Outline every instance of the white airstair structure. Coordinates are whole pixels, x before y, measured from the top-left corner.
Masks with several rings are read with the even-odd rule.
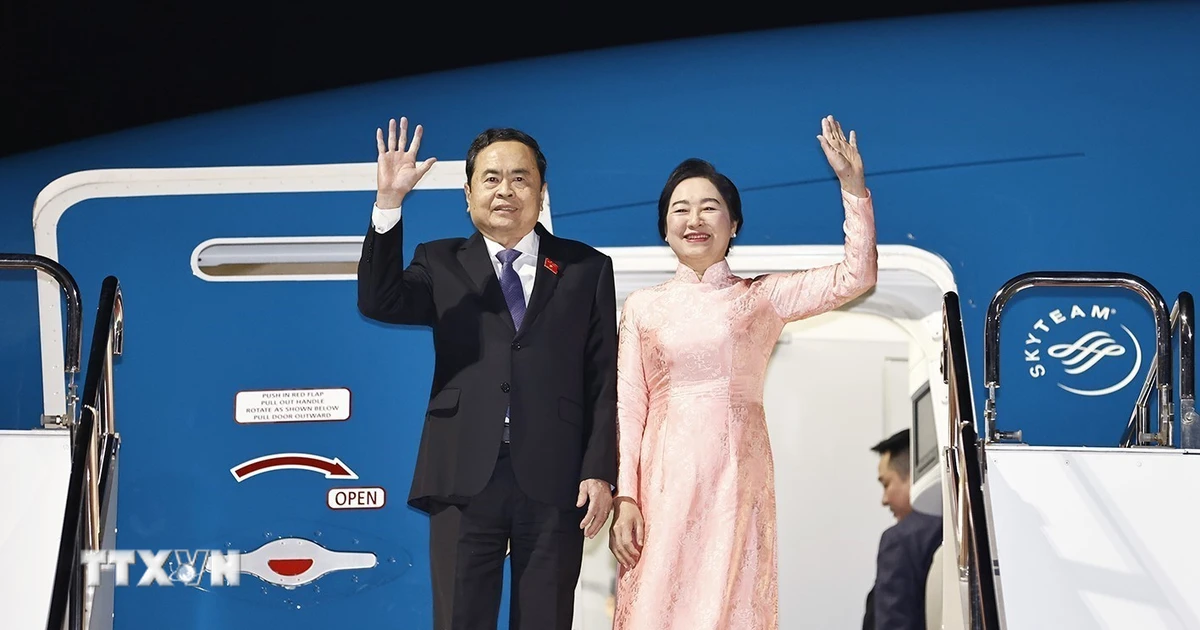
[[[0,608],[4,630],[72,630],[112,628],[113,574],[105,571],[99,587],[86,586],[80,560],[85,550],[110,549],[115,539],[117,464],[120,440],[114,429],[113,357],[120,354],[124,324],[120,287],[116,277],[107,277],[102,284],[86,371],[82,371],[83,313],[78,285],[67,270],[49,258],[31,254],[0,254],[0,269],[31,269],[60,285],[67,310],[64,384],[67,394],[66,414],[42,417],[39,426],[32,429],[0,431],[0,462],[4,462],[5,472],[0,483],[0,565],[7,568],[0,577]],[[85,377],[82,396],[77,393],[77,377]]]
[[[928,474],[939,476],[944,498],[945,543],[930,583],[935,593],[940,578],[941,619],[930,628],[998,630],[1109,630],[1180,630],[1200,628],[1200,551],[1185,534],[1200,515],[1200,505],[1193,498],[1200,483],[1200,460],[1195,449],[1200,438],[1196,428],[1193,335],[1194,308],[1191,295],[1183,292],[1169,315],[1160,293],[1149,283],[1128,273],[1027,273],[1010,280],[997,293],[988,310],[985,334],[985,385],[988,391],[983,432],[976,422],[958,296],[952,292],[945,294],[943,372],[949,388],[949,426],[937,428],[943,465]],[[999,430],[996,395],[999,384],[999,323],[1005,304],[1019,291],[1039,286],[1127,288],[1144,297],[1155,314],[1157,351],[1122,444],[1106,448],[1029,446],[1021,443],[1021,430]],[[1179,328],[1178,393],[1173,386],[1173,334]],[[1149,430],[1150,393],[1157,394],[1158,416],[1156,431]],[[1181,410],[1180,447],[1173,444],[1174,409]]]

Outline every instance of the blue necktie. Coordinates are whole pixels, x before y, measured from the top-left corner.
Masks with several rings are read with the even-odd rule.
[[[511,249],[498,252],[495,256],[503,263],[499,277],[501,287],[516,329],[519,331],[526,311],[523,288],[519,277],[513,268],[512,263],[521,255],[520,251]],[[506,443],[510,442],[509,419],[510,413],[507,409],[502,441]]]
[[[496,257],[503,263],[499,278],[503,294],[509,308],[516,330],[520,329],[526,310],[523,288],[519,278],[512,265],[516,258],[520,256],[522,252],[512,249],[497,252]]]

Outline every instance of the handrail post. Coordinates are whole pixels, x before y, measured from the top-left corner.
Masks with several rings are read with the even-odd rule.
[[[1195,410],[1194,303],[1191,294],[1185,291],[1180,293],[1170,312],[1169,321],[1171,337],[1179,329],[1179,386],[1181,430],[1181,443],[1185,432],[1193,443],[1200,441],[1200,435],[1195,435],[1198,416]],[[1129,447],[1136,443],[1140,445],[1150,441],[1167,446],[1174,446],[1173,426],[1160,424],[1158,433],[1150,434],[1148,428],[1150,394],[1158,385],[1158,374],[1152,370],[1147,374],[1120,442],[1119,447]],[[1151,361],[1157,364],[1157,353]]]
[[[1200,418],[1195,409],[1195,364],[1194,331],[1195,308],[1192,295],[1186,291],[1180,293],[1177,303],[1178,307],[1179,350],[1180,446],[1185,449],[1200,449]]]
[[[82,311],[79,287],[72,275],[59,263],[49,258],[35,254],[0,253],[0,269],[29,269],[43,272],[51,276],[60,286],[65,296],[67,313],[66,332],[66,346],[64,360],[64,369],[67,382],[67,396],[66,415],[62,417],[42,416],[42,427],[56,426],[68,427],[75,423],[78,417],[78,400],[76,378],[80,371],[82,360]]]
[[[949,392],[950,445],[947,449],[948,466],[952,491],[951,506],[957,545],[956,559],[959,579],[967,584],[968,596],[966,610],[968,627],[984,630],[999,630],[1002,625],[1000,598],[992,546],[993,534],[990,528],[985,495],[985,443],[980,437],[974,414],[958,294],[952,291],[943,295],[943,373]]]
[[[104,530],[103,515],[110,506],[102,505],[101,484],[109,467],[110,445],[116,445],[113,399],[113,357],[122,353],[124,330],[123,305],[119,283],[116,277],[108,276],[102,284],[88,362],[79,420],[69,427],[72,432],[71,476],[68,490],[47,624],[48,630],[84,628],[88,589],[82,581],[81,551],[101,549]]]
[[[1151,368],[1157,375],[1156,386],[1159,396],[1159,437],[1171,435],[1173,412],[1171,334],[1170,316],[1160,292],[1152,285],[1136,275],[1119,272],[1029,272],[1012,278],[999,289],[989,305],[985,323],[984,365],[985,369],[985,386],[989,389],[985,412],[986,428],[986,441],[1022,440],[1022,431],[999,431],[996,426],[995,390],[999,387],[999,322],[1004,306],[1019,292],[1032,287],[1069,287],[1086,286],[1128,289],[1140,295],[1150,306],[1155,318],[1157,359]],[[1148,434],[1148,417],[1138,419],[1138,435]]]
[[[122,293],[119,284],[113,281],[113,297],[112,318],[104,361],[104,374],[105,378],[104,389],[104,420],[101,426],[100,435],[106,435],[116,434],[115,417],[113,362],[116,356],[120,356],[123,352],[124,330],[124,314]]]

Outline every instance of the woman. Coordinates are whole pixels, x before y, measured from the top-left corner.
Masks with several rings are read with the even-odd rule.
[[[680,260],[673,280],[635,292],[626,299],[620,324],[618,367],[618,429],[619,473],[609,548],[620,563],[614,624],[615,630],[768,630],[777,628],[776,514],[772,455],[763,408],[764,381],[769,358],[784,324],[838,308],[873,287],[878,272],[873,211],[853,130],[847,140],[834,118],[826,117],[818,140],[841,184],[844,209],[845,260],[822,268],[743,279],[731,274],[726,259],[730,243],[743,224],[740,196],[732,182],[703,160],[687,160],[673,171],[659,199],[659,232]]]

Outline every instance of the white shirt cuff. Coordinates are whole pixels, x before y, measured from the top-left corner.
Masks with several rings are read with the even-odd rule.
[[[373,205],[372,220],[373,226],[376,232],[382,234],[387,232],[395,226],[401,219],[401,208],[399,207],[392,209],[381,209]]]

